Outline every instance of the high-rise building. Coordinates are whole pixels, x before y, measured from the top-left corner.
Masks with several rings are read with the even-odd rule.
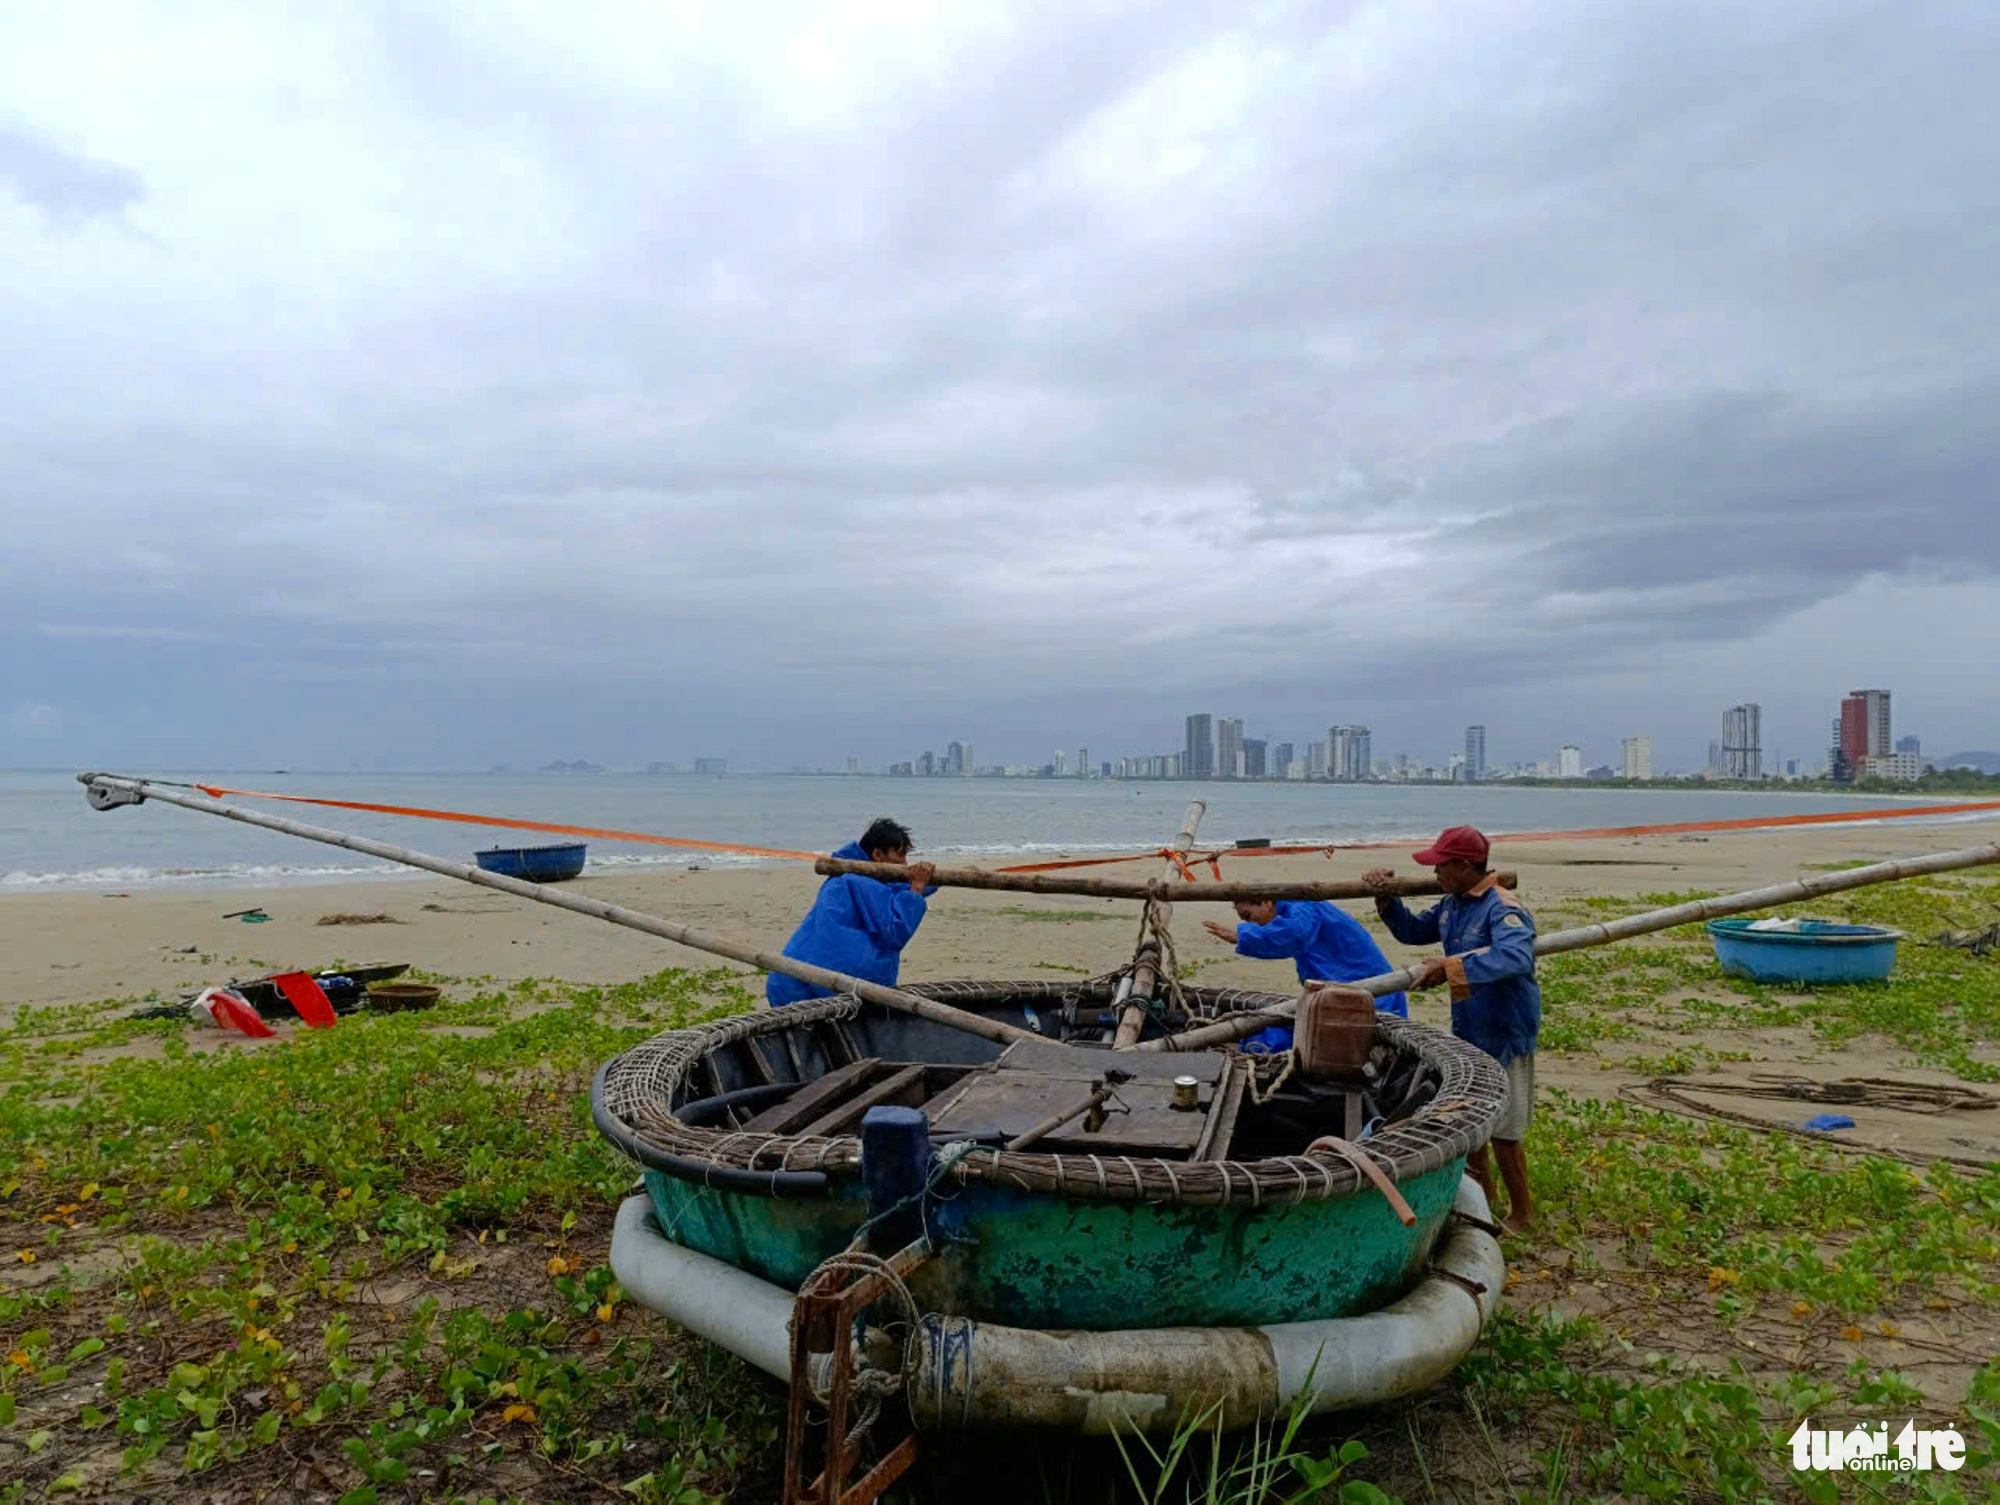
[[[1243,723],[1240,718],[1224,717],[1217,722],[1216,771],[1223,778],[1242,777],[1241,756],[1243,749]]]
[[[1890,692],[1885,689],[1853,690],[1841,703],[1836,743],[1848,777],[1858,776],[1869,758],[1892,753]]]
[[[1211,716],[1207,714],[1193,714],[1186,718],[1185,742],[1180,777],[1192,779],[1204,779],[1215,775],[1215,749]]]
[[[1895,745],[1895,751],[1899,754],[1908,754],[1921,757],[1921,742],[1919,737],[1912,735],[1896,738]]]
[[[1916,781],[1924,775],[1924,762],[1919,754],[1900,752],[1871,755],[1863,766],[1863,772],[1867,777],[1897,781]]]
[[[1757,780],[1762,778],[1761,706],[1751,701],[1733,706],[1724,713],[1720,772],[1726,777],[1742,780]]]
[[[1080,747],[1076,750],[1074,773],[1077,778],[1088,778],[1090,773],[1088,753],[1086,748]]]
[[[1367,726],[1355,725],[1349,727],[1349,753],[1347,777],[1353,780],[1362,781],[1369,779],[1373,773],[1371,731]]]
[[[1577,746],[1566,744],[1559,749],[1556,777],[1563,779],[1579,779],[1583,777],[1584,771],[1581,751]]]
[[[1327,742],[1319,740],[1311,740],[1308,744],[1305,762],[1306,772],[1305,777],[1312,779],[1327,777]]]
[[[1890,692],[1881,688],[1850,691],[1841,706],[1841,747],[1850,764],[1858,771],[1866,758],[1893,753]]]
[[[945,760],[944,772],[951,775],[962,775],[965,771],[965,748],[963,743],[954,740],[948,744]]]
[[[1267,742],[1263,739],[1245,739],[1242,748],[1244,765],[1243,776],[1247,778],[1260,779],[1267,776]]]
[[[1350,729],[1345,726],[1331,726],[1328,731],[1328,762],[1327,775],[1330,779],[1343,780],[1349,777],[1348,771],[1350,760]]]
[[[1276,745],[1271,754],[1271,773],[1275,778],[1289,778],[1294,760],[1294,745],[1290,742],[1283,742]]]
[[[969,775],[975,772],[977,768],[975,745],[968,741],[964,746],[963,754],[964,772]]]
[[[915,774],[922,776],[932,776],[935,770],[935,758],[933,752],[925,751],[915,762]]]
[[[1652,778],[1652,758],[1651,737],[1643,735],[1622,739],[1621,745],[1622,777],[1627,780],[1648,780]]]
[[[1462,768],[1464,778],[1474,781],[1482,779],[1486,772],[1486,729],[1484,725],[1469,725],[1465,731],[1465,742]]]

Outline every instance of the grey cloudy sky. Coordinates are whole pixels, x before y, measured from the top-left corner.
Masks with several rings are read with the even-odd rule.
[[[414,765],[735,755],[764,764],[894,758],[962,736],[996,759],[1168,749],[1195,708],[1301,743],[1333,721],[1369,722],[1377,751],[1443,755],[1476,719],[1502,762],[1650,731],[1663,764],[1695,762],[1731,701],[1764,703],[1767,750],[1815,754],[1841,692],[1881,684],[1931,752],[2000,744],[1993,671],[2000,562],[2000,10],[1988,3],[1854,3],[916,4],[284,6],[11,6],[0,18],[0,763]]]

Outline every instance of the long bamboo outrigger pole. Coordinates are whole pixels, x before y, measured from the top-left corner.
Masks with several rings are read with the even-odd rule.
[[[946,1024],[1003,1044],[1044,1040],[1043,1036],[923,997],[813,965],[631,909],[558,891],[417,851],[253,811],[143,780],[100,773],[78,774],[97,809],[151,799],[312,840],[459,879],[588,916],[838,992],[847,992],[891,1009]]]
[[[1162,898],[1148,901],[1156,906],[1153,925],[1144,938],[1136,954],[1130,981],[1130,1002],[1121,1011],[1114,1039],[1115,1046],[1126,1047],[1138,1042],[1148,1014],[1144,1004],[1150,1000],[1163,959],[1160,937],[1171,922],[1172,906],[1168,900]],[[1192,846],[1197,828],[1206,810],[1206,801],[1196,800],[1190,803],[1171,850],[1175,855],[1163,859],[1161,878],[1163,883],[1182,871],[1181,860]]]
[[[1983,846],[1885,862],[1675,906],[1538,937],[1534,947],[1537,957],[1597,946],[1690,923],[1733,915],[1891,881],[2000,862],[2000,841]],[[1297,1000],[1268,1009],[1232,1015],[1208,1025],[1129,1047],[1141,1051],[1187,1051],[1225,1045],[1296,1017]],[[1408,968],[1342,985],[1380,996],[1408,989],[1415,980],[1416,970]]]
[[[1289,899],[1350,900],[1373,898],[1376,893],[1356,879],[1282,881],[1180,882],[1177,873],[1147,881],[1005,873],[967,867],[936,868],[931,881],[939,886],[1051,895],[1065,895],[1140,900],[1151,898],[1180,902],[1227,902]],[[897,865],[824,857],[815,861],[814,872],[827,876],[849,874],[893,881],[906,872]],[[1396,878],[1388,892],[1404,897],[1436,896],[1443,891],[1432,878]],[[1518,874],[1507,870],[1496,875],[1499,885],[1518,890]]]

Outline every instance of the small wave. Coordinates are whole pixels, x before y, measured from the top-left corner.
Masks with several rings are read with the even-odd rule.
[[[69,872],[8,871],[0,874],[0,889],[28,890],[69,887],[210,885],[231,885],[249,882],[287,883],[346,878],[407,875],[414,871],[392,863],[361,866],[270,864],[227,864],[213,867],[153,868],[131,866],[103,867]]]

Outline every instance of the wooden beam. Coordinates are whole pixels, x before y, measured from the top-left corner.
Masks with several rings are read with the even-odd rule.
[[[1357,879],[1187,882],[1177,872],[1147,881],[988,872],[980,868],[936,868],[932,881],[938,885],[979,890],[1124,899],[1158,898],[1172,902],[1258,902],[1277,899],[1341,900],[1372,899],[1376,894]],[[907,881],[906,870],[895,865],[825,858],[815,862],[815,873],[831,876],[849,874],[899,882]],[[1431,878],[1395,878],[1387,892],[1405,898],[1438,896],[1442,891]],[[1518,874],[1510,870],[1496,874],[1500,887],[1518,888]]]
[[[870,1108],[904,1099],[899,1105],[911,1106],[922,1100],[926,1067],[922,1064],[910,1064],[890,1073],[868,1086],[858,1095],[840,1104],[797,1131],[802,1137],[830,1136],[853,1132]]]
[[[796,1126],[816,1117],[846,1092],[861,1084],[881,1065],[879,1058],[866,1058],[837,1068],[806,1084],[790,1097],[760,1113],[743,1126],[744,1132],[787,1134],[795,1132]]]

